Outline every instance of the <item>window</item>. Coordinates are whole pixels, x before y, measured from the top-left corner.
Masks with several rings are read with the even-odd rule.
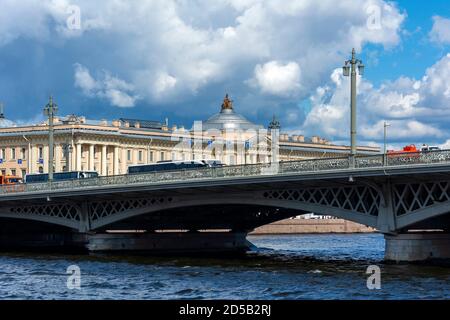
[[[151,162],[155,161],[153,160],[154,156],[153,155],[153,151],[150,151],[150,160],[149,158],[150,162]]]
[[[127,160],[130,161],[131,161],[132,153],[131,155],[131,150],[127,150]]]
[[[39,147],[38,152],[38,157],[39,159],[43,159],[43,147]]]
[[[173,161],[176,160],[176,156],[175,152],[172,152],[172,159]]]
[[[6,149],[2,148],[4,149],[1,149],[1,158],[5,160],[6,160]]]
[[[26,155],[26,149],[25,148],[21,148],[21,159],[26,159],[25,153]]]
[[[139,162],[142,162],[143,158],[143,154],[142,150],[139,150],[138,154],[138,158]]]
[[[24,169],[22,169],[21,173],[22,171],[22,177],[24,178],[26,175],[26,170]]]
[[[2,169],[1,171],[3,176],[7,175],[6,174],[6,169]]]
[[[11,148],[11,159],[14,160],[16,159],[16,149],[15,148]]]
[[[164,161],[164,155],[165,157],[164,152],[161,152],[160,155],[160,160],[163,161]]]
[[[16,174],[16,169],[11,169],[11,175],[15,176]]]

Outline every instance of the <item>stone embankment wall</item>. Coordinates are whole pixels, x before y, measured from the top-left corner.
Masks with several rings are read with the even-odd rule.
[[[342,219],[287,219],[256,228],[250,235],[279,234],[295,234],[318,233],[358,233],[375,232],[375,229],[364,225]]]

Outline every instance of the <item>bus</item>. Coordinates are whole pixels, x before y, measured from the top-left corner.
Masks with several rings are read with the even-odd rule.
[[[73,171],[69,172],[58,172],[53,174],[53,181],[72,180],[83,179],[94,178],[98,178],[98,173],[94,171]],[[25,177],[25,183],[37,183],[48,182],[48,173],[39,173],[37,174],[27,174]]]
[[[133,174],[153,172],[160,171],[175,171],[179,170],[200,168],[211,167],[219,167],[223,166],[220,160],[216,160],[212,159],[213,160],[203,160],[181,161],[160,161],[154,164],[138,165],[128,166],[128,174]]]

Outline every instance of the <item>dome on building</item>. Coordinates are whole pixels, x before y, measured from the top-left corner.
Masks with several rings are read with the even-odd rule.
[[[209,130],[213,129],[220,130],[247,130],[251,129],[255,130],[262,129],[263,126],[255,124],[249,121],[243,116],[239,114],[235,113],[232,103],[227,94],[224,99],[221,109],[220,113],[215,114],[207,120],[203,122],[203,130]]]

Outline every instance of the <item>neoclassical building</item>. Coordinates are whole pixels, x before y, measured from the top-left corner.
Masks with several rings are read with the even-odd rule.
[[[279,124],[275,118],[267,128],[253,123],[235,111],[231,100],[226,95],[219,112],[205,121],[195,122],[190,130],[175,125],[169,126],[168,122],[123,118],[111,121],[103,120],[89,120],[82,116],[71,115],[54,119],[54,172],[80,170],[96,171],[101,175],[111,175],[126,174],[129,165],[152,163],[163,160],[219,159],[227,165],[248,164],[266,162],[270,162],[273,155],[274,146],[273,137],[277,137],[278,142],[277,146],[279,161],[287,161],[325,157],[339,157],[349,153],[350,147],[335,145],[317,136],[307,138],[301,135],[289,135],[282,132],[278,134]],[[41,123],[24,126],[18,126],[0,114],[0,169],[2,174],[23,176],[27,173],[48,172],[48,123]],[[375,154],[381,152],[377,147],[358,147],[358,153]]]

